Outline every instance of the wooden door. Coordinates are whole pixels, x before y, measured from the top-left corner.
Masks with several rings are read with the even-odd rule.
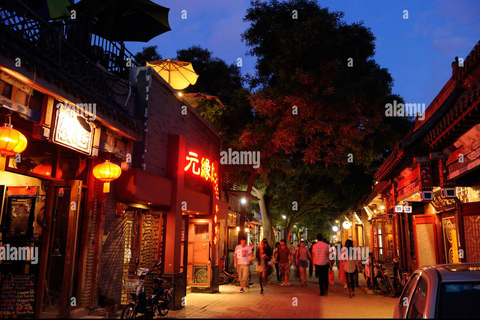
[[[460,256],[463,256],[462,262],[480,262],[480,203],[463,203],[459,205],[459,226],[461,238],[461,244],[460,244],[462,251]]]

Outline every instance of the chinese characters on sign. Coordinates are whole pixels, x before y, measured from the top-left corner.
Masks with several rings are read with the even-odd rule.
[[[213,184],[214,192],[216,198],[218,201],[219,197],[218,176],[215,166],[215,163],[207,158],[202,157],[200,161],[197,153],[190,151],[186,157],[186,165],[184,169],[186,171],[191,171],[195,175],[199,176],[207,181],[209,181]]]
[[[59,104],[58,107],[54,134],[53,138],[53,142],[63,145],[80,152],[87,154],[91,154],[93,138],[93,128],[89,131],[85,130],[79,122],[78,118],[79,114],[72,108],[68,107],[63,104]]]

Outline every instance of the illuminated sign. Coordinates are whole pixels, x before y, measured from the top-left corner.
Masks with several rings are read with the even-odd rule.
[[[90,155],[91,154],[94,132],[95,132],[90,123],[88,123],[91,129],[90,132],[84,129],[84,128],[80,123],[77,117],[82,115],[77,113],[75,109],[70,107],[67,107],[63,104],[59,103],[56,115],[55,129],[53,135],[53,142],[75,150],[82,153]]]
[[[217,215],[219,210],[218,205],[215,205],[214,223],[215,227],[214,226],[214,231],[213,240],[214,244],[217,244],[218,225],[217,224]]]
[[[195,175],[199,176],[207,181],[210,181],[213,185],[214,193],[217,201],[219,198],[218,175],[216,169],[215,163],[209,159],[202,157],[199,161],[199,157],[197,153],[190,151],[186,157],[186,165],[184,169],[187,173],[189,171]]]

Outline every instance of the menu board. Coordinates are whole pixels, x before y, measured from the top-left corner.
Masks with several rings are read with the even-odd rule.
[[[31,237],[33,230],[33,225],[35,201],[36,197],[26,196],[15,196],[11,197],[8,197],[7,204],[7,209],[5,217],[5,237],[11,238],[26,237]]]
[[[0,288],[0,318],[33,318],[34,316],[36,282],[32,275],[14,275],[10,277],[2,277]]]

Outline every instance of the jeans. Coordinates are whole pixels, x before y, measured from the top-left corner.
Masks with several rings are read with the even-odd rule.
[[[328,264],[324,265],[315,265],[316,270],[316,275],[318,276],[319,280],[320,294],[323,295],[327,293],[328,291],[328,286],[329,282],[328,278],[328,274],[330,266],[331,265]]]
[[[275,264],[276,273],[277,281],[280,281],[279,265],[279,264],[278,262],[276,263]]]
[[[347,286],[351,292],[355,291],[355,279],[354,281],[355,276],[355,272],[350,273],[346,272],[345,271],[346,275],[347,282]]]

